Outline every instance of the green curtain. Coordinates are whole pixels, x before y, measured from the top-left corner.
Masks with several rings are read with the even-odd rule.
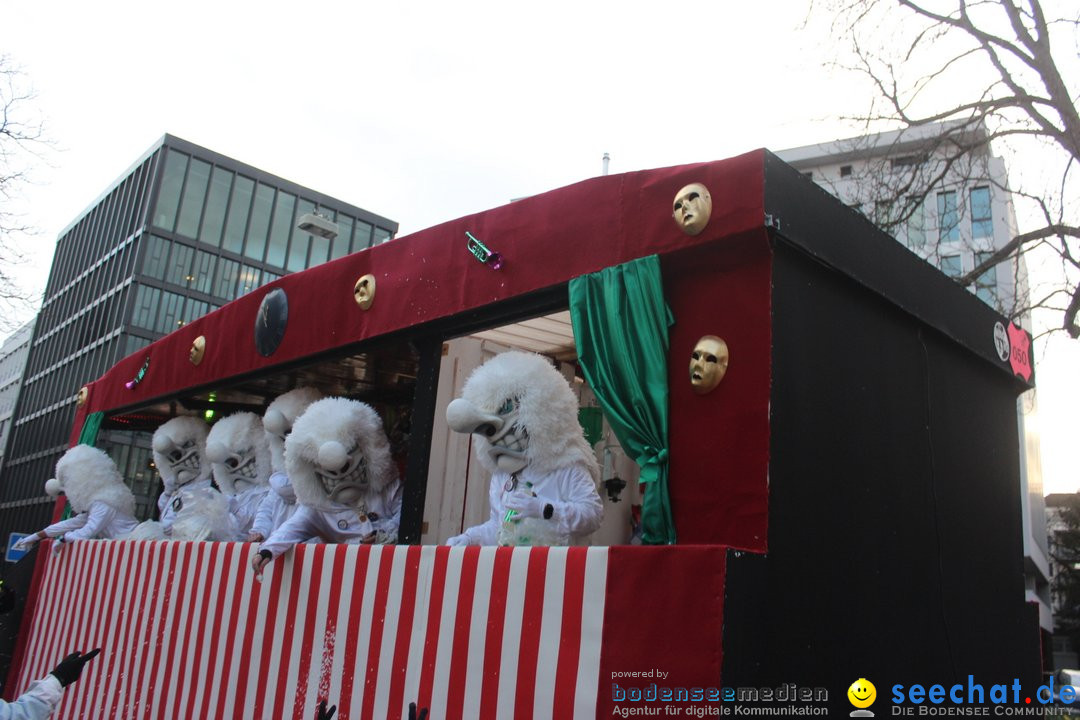
[[[87,416],[82,427],[79,438],[79,444],[86,444],[94,447],[96,442],[96,438],[104,417],[104,412],[96,412]]]
[[[664,298],[658,257],[654,255],[570,280],[569,298],[579,363],[623,448],[641,466],[640,481],[646,485],[642,511],[642,539],[645,544],[674,544],[676,539],[668,488],[668,392],[666,362],[669,326],[674,322]]]
[[[97,412],[89,415],[85,418],[84,423],[79,436],[78,444],[86,444],[91,446],[95,445],[97,436],[104,417],[104,412]],[[73,515],[70,503],[66,503],[61,519],[67,519]]]

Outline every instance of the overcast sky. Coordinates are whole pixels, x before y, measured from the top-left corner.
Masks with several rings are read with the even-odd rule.
[[[858,132],[836,119],[865,110],[867,101],[852,77],[828,68],[829,44],[815,26],[802,30],[806,0],[772,0],[758,3],[686,2],[665,7],[653,2],[413,2],[409,3],[333,2],[72,2],[7,2],[0,27],[0,51],[25,72],[37,95],[34,103],[55,146],[26,192],[27,219],[40,230],[23,273],[27,287],[42,292],[57,233],[167,132],[400,222],[400,235],[600,174],[602,153],[611,153],[611,173],[719,159],[760,147],[777,149],[831,140]],[[1061,342],[1038,366],[1046,491],[1075,491],[1079,484],[1073,459],[1080,394],[1074,379],[1080,358],[1075,342]]]

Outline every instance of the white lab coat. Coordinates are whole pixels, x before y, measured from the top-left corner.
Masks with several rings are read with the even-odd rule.
[[[363,538],[373,533],[377,533],[376,543],[396,543],[399,524],[402,499],[402,484],[396,479],[383,492],[370,495],[366,500],[366,509],[364,513],[352,506],[338,505],[332,511],[323,511],[301,504],[291,518],[273,532],[269,538],[261,544],[259,550],[268,550],[275,558],[297,543],[302,543],[313,537],[320,537],[327,543],[360,544]]]
[[[118,538],[127,535],[138,525],[138,521],[133,517],[101,501],[94,501],[87,512],[80,513],[72,517],[46,527],[42,532],[50,538],[64,536],[65,541]]]
[[[585,465],[577,463],[546,474],[539,474],[527,467],[518,474],[518,489],[529,488],[540,500],[553,506],[552,518],[549,522],[553,524],[554,533],[568,538],[571,545],[586,544],[587,538],[600,527],[603,515],[603,503],[598,494],[594,480]],[[496,545],[498,534],[506,513],[504,498],[511,492],[506,489],[511,474],[499,471],[493,474],[489,487],[490,517],[485,523],[469,528],[463,534],[470,545]]]
[[[57,678],[50,673],[44,678],[33,682],[27,690],[14,701],[9,703],[0,699],[0,720],[43,720],[51,715],[58,705],[63,695],[63,688]]]

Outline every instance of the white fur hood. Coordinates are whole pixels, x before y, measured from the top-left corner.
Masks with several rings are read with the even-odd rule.
[[[537,354],[517,351],[511,351],[495,356],[473,371],[463,387],[461,399],[453,401],[458,407],[479,417],[494,416],[508,403],[517,405],[517,422],[527,433],[529,441],[525,454],[529,467],[537,472],[546,473],[578,463],[586,465],[595,482],[599,480],[600,470],[593,451],[585,439],[583,430],[578,420],[578,401],[567,381],[546,358]],[[474,455],[488,471],[495,472],[497,468],[491,457],[491,444],[482,434],[473,432]]]
[[[170,419],[157,428],[152,438],[152,452],[156,467],[165,485],[166,493],[171,494],[183,485],[194,480],[210,479],[212,468],[206,456],[206,440],[209,429],[205,421],[197,417],[181,416]]]
[[[284,451],[284,443],[296,420],[302,415],[309,405],[323,397],[322,393],[314,387],[302,386],[281,394],[269,404],[263,416],[263,422],[271,454],[272,472],[285,472]]]
[[[134,498],[113,461],[105,452],[87,445],[76,445],[68,450],[56,464],[56,478],[46,483],[48,489],[58,489],[64,493],[74,512],[78,513],[87,512],[93,502],[102,502],[128,515],[134,515]]]
[[[288,476],[294,488],[299,503],[325,511],[340,509],[340,505],[331,500],[318,473],[334,472],[351,465],[362,456],[367,482],[366,492],[371,494],[380,492],[396,479],[397,474],[381,418],[371,407],[361,402],[342,398],[326,398],[311,404],[301,417],[297,419],[285,442],[285,461]]]

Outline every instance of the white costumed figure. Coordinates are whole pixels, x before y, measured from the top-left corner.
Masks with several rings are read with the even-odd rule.
[[[396,542],[402,499],[402,489],[381,419],[371,407],[361,402],[342,398],[325,398],[312,404],[295,423],[285,442],[285,464],[300,506],[290,519],[272,533],[252,559],[252,567],[258,574],[269,561],[294,545],[316,536],[329,543],[384,544]]]
[[[601,524],[604,506],[597,491],[600,469],[578,421],[578,402],[567,382],[545,358],[536,354],[513,351],[497,355],[475,370],[465,383],[461,396],[447,406],[447,422],[453,430],[473,435],[474,454],[492,474],[489,491],[491,519],[447,540],[448,545],[557,545],[582,544]]]
[[[237,519],[231,511],[229,499],[222,493],[210,486],[184,486],[174,495],[173,503],[176,508],[170,534],[166,539],[177,541],[234,541],[238,535]]]
[[[68,450],[55,465],[56,476],[45,483],[45,492],[54,497],[64,493],[75,515],[45,528],[20,540],[14,547],[21,550],[29,549],[34,543],[47,538],[57,539],[54,549],[58,551],[64,543],[78,540],[119,538],[131,532],[139,522],[134,517],[134,496],[123,480],[114,462],[105,452],[87,445],[76,445]]]
[[[152,439],[152,454],[157,469],[164,483],[164,490],[158,499],[159,521],[147,521],[139,525],[129,538],[137,540],[153,540],[170,538],[176,513],[184,506],[179,490],[212,489],[211,466],[206,456],[206,441],[209,430],[207,425],[200,417],[180,416],[171,419],[157,428]]]
[[[297,507],[295,492],[286,472],[284,453],[285,440],[297,419],[301,416],[310,404],[322,398],[322,392],[312,387],[298,387],[279,396],[268,405],[263,417],[263,424],[270,450],[272,471],[269,480],[270,490],[264,497],[257,511],[253,525],[247,539],[252,542],[261,542],[291,517]]]
[[[262,420],[258,415],[250,412],[239,412],[219,420],[211,429],[207,438],[206,453],[211,465],[215,482],[229,502],[229,508],[236,521],[236,540],[246,540],[258,510],[270,487],[268,483],[271,470],[271,454]]]

